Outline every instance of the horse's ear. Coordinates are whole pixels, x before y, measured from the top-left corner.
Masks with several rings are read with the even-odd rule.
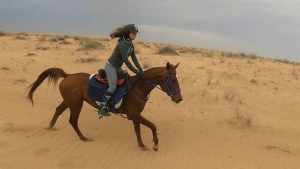
[[[180,63],[179,61],[179,63],[175,65],[176,70],[177,68]]]
[[[171,63],[167,62],[166,67],[167,70],[171,69],[170,68],[170,64]]]

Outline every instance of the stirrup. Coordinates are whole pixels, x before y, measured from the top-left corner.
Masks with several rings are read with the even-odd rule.
[[[99,115],[104,116],[111,116],[111,114],[110,114],[107,106],[103,106],[100,110]]]

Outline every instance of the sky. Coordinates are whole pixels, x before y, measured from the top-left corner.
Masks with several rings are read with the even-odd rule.
[[[148,41],[222,50],[233,52],[242,52],[270,58],[283,59],[300,62],[300,0],[198,0],[105,0],[0,0],[0,30],[9,31],[42,32],[49,33],[108,36],[110,31],[120,26],[133,23],[136,24],[140,32],[136,39]]]

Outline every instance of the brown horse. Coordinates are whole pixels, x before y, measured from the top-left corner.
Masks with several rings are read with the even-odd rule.
[[[154,144],[153,149],[157,152],[159,148],[158,143],[157,131],[156,127],[153,123],[141,116],[141,112],[143,111],[147,101],[147,97],[154,88],[158,88],[170,96],[173,102],[178,103],[182,101],[182,97],[176,72],[176,69],[180,63],[174,66],[168,62],[165,67],[158,67],[149,69],[144,72],[141,78],[134,76],[130,77],[126,95],[121,105],[116,111],[121,114],[126,114],[128,119],[133,121],[135,131],[137,136],[138,146],[145,150],[149,149],[142,142],[140,131],[140,124],[147,126],[152,130]],[[72,126],[81,140],[86,141],[91,141],[91,139],[84,137],[78,127],[78,119],[83,105],[83,101],[85,101],[96,109],[99,109],[99,105],[88,96],[87,90],[90,74],[84,73],[66,74],[61,68],[50,68],[41,73],[35,82],[27,88],[30,89],[28,93],[27,98],[33,106],[33,94],[37,88],[41,85],[46,78],[48,78],[48,83],[52,82],[56,84],[59,78],[64,78],[59,85],[59,89],[63,99],[62,103],[57,107],[53,117],[47,129],[52,129],[60,115],[68,108],[71,110],[69,122]]]

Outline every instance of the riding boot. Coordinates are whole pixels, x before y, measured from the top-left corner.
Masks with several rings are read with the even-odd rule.
[[[110,92],[106,91],[102,98],[102,103],[101,101],[99,112],[98,114],[104,116],[111,116],[109,113],[108,106],[107,108],[107,103],[111,97],[112,95]]]

